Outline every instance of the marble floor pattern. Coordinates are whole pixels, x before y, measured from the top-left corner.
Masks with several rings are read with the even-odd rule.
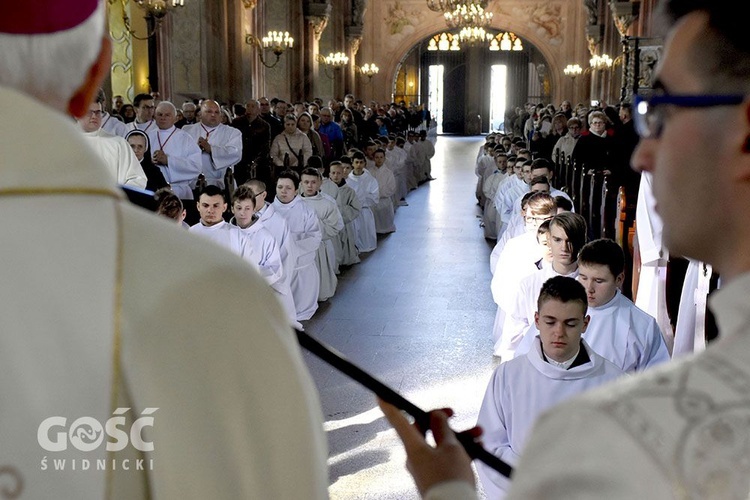
[[[474,194],[476,180],[474,167],[477,151],[485,138],[439,136],[432,164],[433,180],[407,195],[409,206],[399,208],[396,215],[397,232],[379,239],[377,250],[363,257],[363,262],[341,273],[337,292],[305,326],[308,333],[331,346],[424,409],[451,406],[456,412],[451,425],[458,431],[473,426],[493,365],[491,335],[495,309],[490,292],[489,254],[492,246],[484,239]],[[307,352],[304,357],[320,393],[329,445],[330,498],[335,499],[419,499],[415,486],[405,468],[405,455],[400,442],[377,407],[374,395]]]

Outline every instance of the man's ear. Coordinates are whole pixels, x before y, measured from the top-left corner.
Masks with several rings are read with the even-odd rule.
[[[89,70],[83,83],[72,96],[68,103],[68,113],[75,118],[80,118],[88,111],[89,105],[93,102],[101,83],[110,69],[111,59],[111,44],[108,34],[102,37],[101,50],[96,60]]]

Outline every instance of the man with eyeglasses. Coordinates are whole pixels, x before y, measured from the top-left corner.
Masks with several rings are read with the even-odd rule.
[[[147,133],[157,128],[154,121],[155,105],[154,98],[149,94],[142,93],[135,96],[133,104],[136,114],[135,120],[128,124],[130,130],[140,130]]]
[[[750,229],[747,223],[750,206],[750,52],[745,21],[750,17],[750,3],[725,0],[667,0],[664,4],[672,24],[658,68],[657,97],[636,104],[636,121],[641,139],[631,162],[636,169],[652,174],[656,208],[664,222],[664,239],[670,250],[708,263],[720,270],[725,284],[710,300],[721,334],[704,352],[573,400],[539,418],[513,477],[509,499],[549,498],[564,499],[703,498],[746,499],[750,490],[750,390],[750,305]],[[450,498],[437,493],[462,481],[464,490],[454,490],[453,498],[471,498],[468,458],[448,440],[433,450],[403,423],[401,414],[388,412],[408,444],[411,465],[424,492],[443,481],[430,498]],[[435,419],[434,433],[442,438],[446,430],[446,418]]]
[[[147,178],[139,162],[130,146],[124,138],[109,133],[102,129],[103,104],[105,100],[104,92],[100,89],[94,101],[89,106],[88,112],[76,120],[87,142],[104,162],[119,184],[144,189],[147,182]]]

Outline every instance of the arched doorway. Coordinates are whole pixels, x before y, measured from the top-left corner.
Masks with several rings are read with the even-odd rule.
[[[470,135],[503,129],[505,111],[530,101],[549,102],[552,91],[547,61],[540,51],[532,44],[511,32],[493,29],[480,41],[473,43],[461,42],[457,30],[436,32],[414,45],[402,59],[393,79],[393,100],[426,107],[439,124],[439,133]]]

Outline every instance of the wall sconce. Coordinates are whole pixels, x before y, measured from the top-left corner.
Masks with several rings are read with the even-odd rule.
[[[373,63],[367,63],[362,66],[355,66],[355,71],[367,77],[368,78],[368,82],[371,81],[372,77],[379,72],[379,68]]]
[[[569,77],[574,81],[576,77],[582,74],[583,70],[580,65],[576,64],[568,64],[563,71],[565,75]]]
[[[329,53],[329,55],[324,57],[322,55],[318,55],[318,61],[324,65],[324,70],[327,76],[333,80],[334,76],[328,72],[329,68],[334,70],[338,70],[342,68],[348,64],[349,60],[348,56],[342,52],[337,52],[335,53]]]
[[[613,63],[613,61],[610,56],[606,54],[602,54],[601,56],[595,54],[590,60],[590,65],[593,70],[599,70],[599,71],[607,69],[611,67]]]
[[[277,65],[282,54],[288,49],[293,49],[294,40],[289,34],[289,32],[273,31],[269,31],[267,35],[261,39],[252,34],[247,34],[245,38],[245,43],[254,46],[258,49],[261,63],[268,68],[272,68]],[[275,61],[271,64],[267,63],[264,56],[264,51],[270,49],[275,56]]]
[[[184,6],[184,0],[133,0],[133,3],[137,5],[145,11],[147,22],[150,25],[148,34],[144,37],[137,36],[131,26],[129,17],[126,8],[126,0],[119,0],[122,7],[122,15],[125,28],[132,37],[139,40],[146,40],[154,36],[159,29],[164,19],[170,11]],[[109,4],[112,5],[118,0],[109,0]]]

